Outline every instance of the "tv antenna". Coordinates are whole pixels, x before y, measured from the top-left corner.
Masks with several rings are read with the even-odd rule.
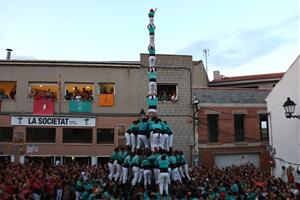
[[[207,62],[207,58],[209,55],[209,49],[203,49],[203,56],[205,57],[206,67],[206,71],[208,74],[208,67]]]

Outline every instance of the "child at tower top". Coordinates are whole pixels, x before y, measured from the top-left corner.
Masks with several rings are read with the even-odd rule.
[[[148,15],[149,18],[153,18],[157,9],[157,8],[153,9],[150,9],[150,11]]]

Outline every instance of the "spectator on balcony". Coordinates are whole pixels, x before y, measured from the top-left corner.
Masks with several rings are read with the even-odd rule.
[[[10,98],[11,100],[15,100],[16,90],[16,89],[14,86],[10,92]]]
[[[5,95],[5,90],[4,89],[0,89],[0,99],[9,99],[8,95],[6,93]]]

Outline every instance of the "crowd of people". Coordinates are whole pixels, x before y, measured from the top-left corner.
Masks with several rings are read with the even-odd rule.
[[[51,89],[46,90],[40,89],[31,89],[29,96],[30,99],[39,100],[49,100],[53,101],[57,100],[57,93],[52,91],[51,90]]]
[[[1,88],[0,89],[0,100],[10,99],[11,100],[15,100],[16,90],[15,88],[12,88],[9,94],[10,95],[7,95],[5,89]]]
[[[66,100],[70,100],[87,101],[92,101],[93,99],[93,90],[89,90],[85,88],[81,88],[83,89],[81,90],[77,87],[76,86],[74,87],[72,92],[68,90],[66,90],[65,100],[66,98]]]
[[[207,169],[200,167],[189,168],[190,180],[184,180],[170,183],[169,195],[164,197],[160,195],[158,187],[154,182],[149,186],[145,188],[143,184],[138,184],[133,188],[129,177],[135,176],[130,172],[128,176],[128,181],[124,183],[117,180],[115,175],[110,181],[109,173],[107,165],[95,165],[93,166],[75,163],[55,165],[45,165],[42,163],[27,163],[23,164],[11,163],[0,163],[0,200],[8,200],[55,199],[59,200],[80,199],[86,200],[101,199],[107,200],[128,199],[175,199],[194,200],[198,199],[209,200],[265,200],[269,199],[280,200],[284,200],[288,199],[292,200],[299,199],[299,191],[298,186],[294,183],[285,183],[280,179],[274,177],[250,164],[239,166],[233,166],[222,169],[215,168]]]
[[[177,96],[175,91],[173,90],[163,90],[158,92],[158,97],[159,101],[165,102],[168,101],[173,101],[173,102],[177,100]]]

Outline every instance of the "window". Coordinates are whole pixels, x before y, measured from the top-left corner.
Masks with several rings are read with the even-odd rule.
[[[83,129],[68,128],[64,128],[63,131],[63,143],[92,143],[92,129]]]
[[[234,119],[235,135],[235,141],[238,142],[244,141],[244,114],[236,114],[234,115]]]
[[[115,84],[113,83],[99,83],[99,94],[115,94]]]
[[[12,142],[13,140],[13,128],[11,127],[0,127],[0,142]]]
[[[267,114],[261,114],[260,117],[260,126],[261,140],[266,141],[270,140],[269,139],[268,124],[268,118]]]
[[[29,97],[30,99],[41,100],[43,99],[48,100],[55,100],[57,99],[58,91],[58,84],[56,83],[29,83]]]
[[[178,85],[174,84],[158,84],[157,86],[157,90],[158,100],[161,101],[165,102],[168,101],[177,101],[178,99],[177,91],[176,86]]]
[[[26,142],[29,143],[55,143],[56,128],[26,128]]]
[[[219,115],[217,114],[208,114],[207,117],[208,134],[208,138],[209,142],[218,142],[218,119]]]
[[[0,100],[15,100],[16,90],[16,82],[0,82]]]
[[[94,85],[91,83],[67,83],[66,86],[65,96],[65,100],[71,100],[92,101],[93,99],[93,93]]]
[[[114,144],[114,129],[97,129],[97,144]]]

